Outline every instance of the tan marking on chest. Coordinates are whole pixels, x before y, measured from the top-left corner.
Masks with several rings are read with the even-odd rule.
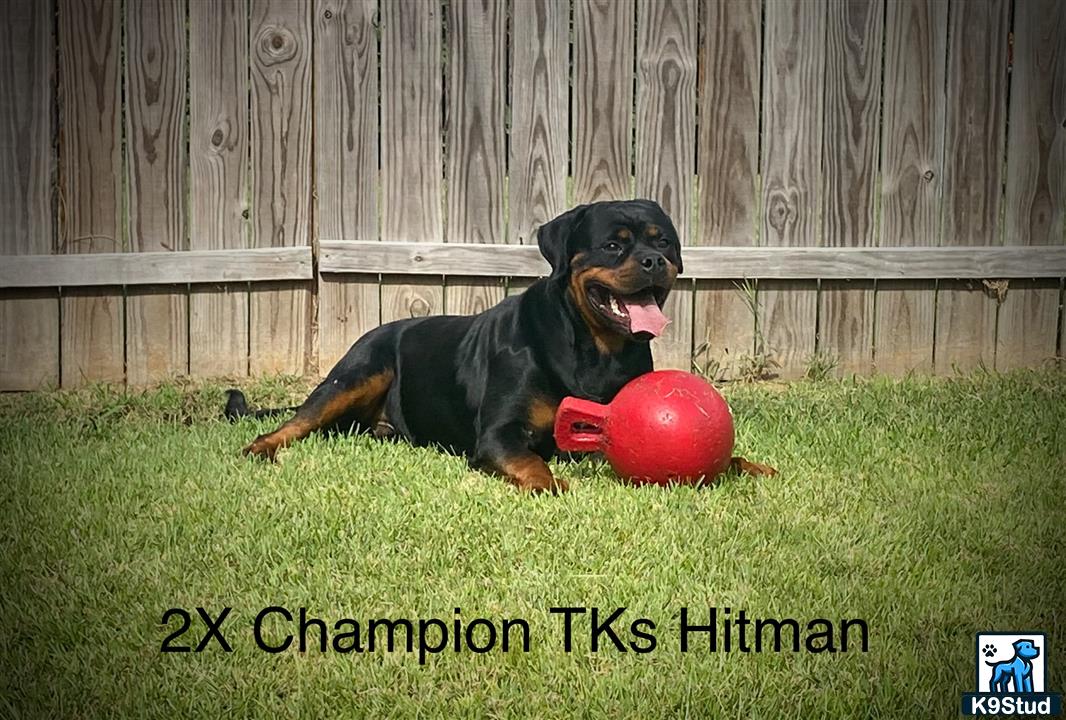
[[[542,431],[552,431],[554,427],[555,418],[558,407],[558,402],[550,401],[542,397],[534,397],[531,402],[527,417],[529,426],[535,430]]]

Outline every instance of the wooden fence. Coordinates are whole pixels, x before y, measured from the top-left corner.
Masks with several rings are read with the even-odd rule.
[[[106,381],[146,384],[171,377],[313,372],[332,363],[358,335],[385,321],[430,313],[474,313],[523,288],[546,268],[535,250],[534,227],[574,204],[604,198],[652,197],[664,204],[684,238],[686,272],[669,302],[673,325],[654,345],[657,363],[728,376],[772,372],[788,378],[827,367],[837,374],[950,372],[952,368],[1037,366],[1062,353],[1066,228],[1066,1],[1041,0],[4,0],[0,13],[0,390]]]

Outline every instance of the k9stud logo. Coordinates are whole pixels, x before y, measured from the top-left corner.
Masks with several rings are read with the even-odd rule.
[[[1061,711],[1061,698],[1059,694],[1047,692],[1045,687],[1047,663],[1046,636],[1040,632],[983,632],[976,635],[976,692],[962,694],[962,714],[969,715],[1058,715]]]

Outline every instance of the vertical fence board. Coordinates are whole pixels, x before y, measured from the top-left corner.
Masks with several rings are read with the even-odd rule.
[[[758,171],[761,53],[761,0],[726,0],[702,3],[703,43],[700,56],[699,143],[698,169],[699,175],[699,224],[698,245],[749,246],[755,243],[758,220]]]
[[[391,241],[422,242],[441,242],[443,238],[442,208],[441,91],[441,19],[437,3],[417,0],[397,0],[381,4],[382,37],[381,42],[381,108],[382,238]],[[381,292],[381,322],[440,313],[443,309],[443,289],[438,279],[414,276],[383,277]]]
[[[126,4],[126,84],[125,103],[127,135],[125,144],[128,185],[128,238],[131,251],[181,251],[186,249],[186,156],[185,152],[186,30],[185,3],[172,0],[144,0]],[[126,350],[127,382],[141,386],[188,372],[188,296],[184,288],[139,287],[126,290]]]
[[[1008,245],[1036,245],[1061,244],[1065,241],[1064,216],[1066,212],[1066,129],[1062,124],[1066,119],[1066,4],[1053,0],[1031,0],[1015,4],[1014,33],[1014,53],[1008,127],[1004,242]],[[1059,283],[1053,280],[1024,282],[1012,281],[998,313],[996,361],[997,370],[1037,366],[1055,355],[1058,330]]]
[[[944,227],[942,243],[946,245],[998,245],[1002,188],[1007,84],[1008,0],[973,0],[951,5],[948,59],[947,113],[945,145]],[[978,282],[960,282],[948,280],[939,282],[934,357],[935,370],[940,373],[993,365],[994,359],[997,300]]]
[[[447,242],[503,243],[505,239],[504,208],[505,144],[504,110],[506,95],[506,6],[497,0],[452,0],[448,6],[448,67],[446,164],[448,208],[446,226]],[[503,278],[481,279],[448,277],[445,289],[445,311],[450,314],[473,314],[481,312],[502,300],[504,293]]]
[[[1066,278],[1060,284],[1060,320],[1059,339],[1056,357],[1059,359],[1060,364],[1066,356]]]
[[[942,166],[944,137],[947,10],[947,0],[894,0],[887,3],[886,12],[881,159],[881,222],[879,243],[884,246],[938,245],[943,178]],[[934,281],[879,281],[877,285],[874,360],[877,372],[899,376],[913,371],[931,372],[936,290]]]
[[[249,147],[248,80],[248,0],[194,0],[189,3],[190,48],[189,63],[190,110],[189,127],[190,167],[190,247],[195,250],[236,249],[249,247],[248,166]],[[248,371],[248,284],[193,285],[190,294],[190,371],[193,376],[246,375]]]
[[[251,17],[252,167],[253,244],[258,247],[303,246],[310,244],[311,148],[311,33],[308,0],[253,0]],[[250,307],[250,363],[252,373],[304,373],[310,349],[310,293],[306,286],[296,286],[292,283],[261,283],[252,287]]]
[[[574,31],[571,136],[571,162],[575,203],[622,199],[631,196],[632,174],[632,141],[634,37],[635,6],[633,0],[574,0]]]
[[[521,0],[513,5],[511,81],[511,131],[508,182],[508,242],[523,244],[535,241],[535,229],[566,210],[567,151],[568,147],[569,0]]]
[[[809,246],[819,245],[818,228],[819,191],[821,173],[825,66],[825,8],[802,0],[781,0],[766,5],[766,36],[762,173],[763,179],[762,239],[766,245]],[[816,346],[817,284],[812,281],[769,281],[758,284],[758,328],[767,345],[766,350],[778,364],[779,374],[786,379],[800,377]]]
[[[375,25],[376,0],[316,0],[314,12],[315,34],[314,44],[316,221],[319,239],[377,240],[378,130],[378,45]],[[377,275],[326,275],[320,277],[318,310],[319,366],[324,371],[331,367],[356,339],[380,323],[380,295]]]
[[[0,102],[5,121],[0,133],[0,254],[146,251],[311,245],[316,238],[532,243],[536,226],[567,208],[569,171],[577,203],[642,195],[662,202],[688,245],[1027,245],[1066,244],[1066,6],[1054,0],[511,0],[10,0],[0,6]],[[282,282],[181,286],[84,287],[0,291],[0,390],[104,380],[145,384],[189,370],[194,375],[303,372],[316,360],[329,365],[360,335],[382,321],[443,312],[475,313],[530,285],[529,279],[448,277],[353,275],[319,276],[318,341],[309,283]],[[798,377],[814,351],[834,357],[842,374],[1036,366],[1052,356],[1066,327],[1061,280],[1012,280],[1004,296],[975,281],[761,281],[754,306],[732,281],[686,282],[683,275],[666,311],[675,322],[653,347],[658,366],[700,367],[725,378],[737,357],[766,350],[786,378]],[[1014,26],[1014,59],[1008,108],[1008,32]],[[185,135],[186,57],[189,70],[188,158]]]
[[[60,237],[60,251],[69,253],[122,251],[122,192],[120,58],[121,51],[120,10],[119,0],[61,0],[59,11],[59,48],[61,81],[60,212],[63,219]],[[62,301],[61,356],[61,385],[71,388],[92,381],[121,382],[124,378],[123,300],[121,288],[64,289]]]
[[[535,280],[528,278],[506,278],[506,288],[505,293],[507,297],[514,295],[520,294],[529,288],[535,281]]]
[[[0,127],[0,218],[0,255],[47,254],[53,251],[54,232],[52,202],[56,158],[53,143],[55,102],[53,92],[54,72],[53,3],[40,0],[11,0],[0,4],[0,105],[4,119]],[[27,291],[3,291],[0,295],[0,390],[27,390],[59,383],[59,296],[53,288]]]
[[[758,169],[761,55],[761,0],[728,0],[701,2],[702,45],[699,56],[699,72],[698,233],[691,237],[694,245],[753,246],[757,236],[758,210]],[[754,351],[755,307],[749,304],[735,282],[696,281],[694,316],[694,362],[701,371],[716,379],[734,379],[738,362]]]
[[[511,54],[511,126],[508,183],[508,242],[521,244],[536,243],[536,228],[567,210],[569,87],[570,59],[569,54],[570,0],[528,0],[514,3],[512,7]],[[531,278],[505,278],[506,296],[520,294],[534,282]]]
[[[884,5],[882,0],[830,0],[828,8],[826,75],[827,82],[824,155],[825,185],[822,208],[824,227],[824,244],[833,248],[875,245],[875,184],[878,172],[880,101]],[[869,374],[873,366],[874,281],[823,281],[820,289],[819,352],[832,359],[838,375]]]
[[[636,195],[658,201],[673,221],[684,244],[691,243],[696,131],[697,0],[645,0],[638,8],[636,155]],[[682,276],[676,283],[664,308],[665,313],[672,321],[663,334],[651,344],[656,367],[690,370],[692,357],[693,284]]]

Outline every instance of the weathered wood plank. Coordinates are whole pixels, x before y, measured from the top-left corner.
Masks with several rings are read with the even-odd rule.
[[[761,0],[725,0],[701,3],[704,38],[699,58],[701,82],[699,104],[699,232],[692,244],[742,246],[755,244],[758,221],[758,172],[761,53]]]
[[[1055,356],[1059,329],[1060,297],[1060,283],[1053,279],[1019,279],[1009,281],[1009,287],[999,308],[995,360],[996,369],[1003,370],[1026,367],[1040,367]]]
[[[53,84],[55,71],[52,3],[39,0],[11,0],[0,4],[0,105],[4,121],[0,126],[0,215],[4,220],[0,225],[0,255],[45,254],[53,251],[53,186],[56,169]]]
[[[509,296],[520,294],[529,288],[536,281],[535,279],[518,277],[510,277],[506,279],[506,295]]]
[[[441,242],[444,238],[442,215],[441,33],[442,21],[437,4],[418,0],[398,0],[381,4],[381,171],[382,175],[381,232],[383,237],[406,242]],[[443,288],[439,279],[410,277],[383,279],[381,290],[381,321],[386,322],[407,317],[440,314],[443,310]]]
[[[158,284],[212,283],[241,283],[280,280],[309,280],[313,278],[311,249],[307,247],[261,248],[240,250],[190,251],[178,254],[169,252],[121,253],[107,253],[69,256],[57,255],[19,256],[5,257],[0,265],[0,288],[57,287],[86,287],[116,285],[139,286]]]
[[[698,156],[698,233],[692,236],[692,244],[744,246],[756,243],[758,219],[759,130],[762,23],[762,3],[758,0],[727,0],[701,3],[703,39],[699,55],[700,70]],[[732,281],[700,281],[696,283],[694,318],[694,362],[719,379],[733,379],[737,362],[754,352],[755,311]]]
[[[1005,133],[1009,19],[1009,0],[976,0],[951,5],[948,56],[943,245],[999,245]],[[997,300],[979,284],[942,282],[938,286],[934,369],[940,373],[994,365]]]
[[[448,206],[446,236],[447,242],[503,243],[504,239],[504,218],[503,214],[505,63],[505,7],[492,0],[454,0],[448,4],[449,71],[448,76],[447,168]]]
[[[252,168],[253,245],[260,247],[305,246],[310,244],[311,160],[311,47],[310,0],[252,0],[251,7]],[[250,299],[250,369],[253,374],[280,373],[302,374],[309,367],[311,328],[309,288],[271,282],[252,288]]]
[[[1061,359],[1066,357],[1066,277],[1060,282],[1060,324],[1059,341],[1057,351],[1057,358]]]
[[[573,74],[571,127],[573,190],[576,203],[621,199],[631,196],[632,180],[633,81],[635,6],[633,0],[575,0],[574,7]]]
[[[710,280],[696,280],[693,362],[696,369],[714,380],[725,381],[737,379],[740,367],[752,357],[755,350],[756,306],[746,301],[744,281]],[[686,259],[686,276],[690,274]]]
[[[504,204],[505,146],[504,108],[506,96],[506,6],[494,0],[454,0],[448,4],[448,107],[446,167],[448,204],[446,240],[451,243],[503,243],[505,239]],[[487,283],[470,278],[449,278],[444,289],[445,311],[450,314],[472,314],[497,304],[504,296],[502,282]]]
[[[762,174],[763,180],[762,241],[764,245],[817,246],[820,242],[817,224],[822,155],[826,8],[803,0],[780,0],[766,5],[763,143]],[[816,347],[817,290],[813,283],[791,282],[760,282],[758,297],[758,324],[768,352],[778,364],[781,378],[800,378]]]
[[[569,0],[524,0],[513,4],[511,82],[511,128],[508,185],[508,242],[522,244],[535,241],[535,229],[566,210],[567,153],[568,149]]]
[[[3,121],[0,125],[0,218],[0,255],[51,253],[55,241],[52,208],[56,167],[53,81],[55,68],[53,27],[54,3],[40,0],[13,0],[0,4],[0,105]],[[52,289],[40,291],[0,294],[0,390],[28,390],[59,383],[59,295]]]
[[[944,278],[1056,278],[1066,275],[1066,247],[900,247],[896,248],[756,247],[689,247],[684,250],[685,276],[700,279],[732,280],[759,279],[905,280]],[[548,273],[548,265],[535,246],[383,242],[368,243],[321,240],[320,271],[335,273],[409,273],[423,275],[473,274],[475,268],[478,276],[540,277]],[[8,277],[0,272],[0,288],[4,280],[16,282],[21,273],[13,271]]]
[[[315,142],[316,216],[319,236],[369,240],[378,238],[378,40],[374,22],[378,4],[373,0],[316,0],[314,12],[315,24],[314,84],[315,88]],[[331,368],[357,338],[380,324],[380,293],[377,276],[342,276],[324,275],[319,277],[318,300],[318,366],[323,371]]]
[[[823,242],[827,247],[876,245],[875,208],[875,184],[879,169],[878,163],[884,0],[831,0],[827,9],[828,20],[826,48],[826,99],[825,136],[830,139],[824,146]],[[837,375],[870,374],[873,368],[874,328],[874,282],[826,282],[821,285],[820,296],[818,351],[832,360]]]
[[[59,381],[59,294],[54,288],[41,289],[0,290],[0,391],[24,391],[56,386]]]
[[[248,0],[203,0],[189,3],[190,52],[189,56],[190,246],[193,250],[240,249],[250,247],[249,169]],[[199,285],[190,289],[190,373],[196,376],[242,376],[248,373],[248,292],[245,284],[223,285]]]
[[[128,247],[133,251],[181,251],[187,249],[186,228],[186,169],[184,121],[186,96],[186,21],[184,4],[168,0],[145,0],[125,5],[126,75],[126,163],[128,182]],[[185,288],[153,288],[126,290],[126,382],[141,386],[188,372],[188,296]]]
[[[444,279],[444,312],[451,315],[470,315],[480,313],[497,304],[506,296],[505,278],[486,279],[475,275],[461,275],[451,274]]]
[[[869,280],[827,281],[820,283],[819,302],[819,328],[818,353],[826,360],[832,362],[834,374],[838,376],[867,375],[873,373],[875,289],[875,283]]]
[[[946,108],[945,86],[947,27],[947,0],[901,0],[886,3],[884,94],[881,170],[882,175],[880,244],[886,246],[931,246],[939,244],[940,215],[943,181],[944,127]]]
[[[319,341],[319,373],[328,372],[359,337],[380,324],[381,310],[379,276],[370,274],[335,275],[331,274],[320,274],[318,313]]]
[[[1066,118],[1066,4],[1053,0],[1028,0],[1015,4],[1012,83],[1007,154],[1005,245],[1053,245],[1066,243],[1066,127],[1062,126]]]
[[[1066,241],[1064,218],[1066,214],[1066,130],[1061,123],[1066,120],[1066,4],[1049,0],[1015,3],[1013,60],[1008,127],[1004,241],[1006,245],[1032,245],[1061,244]],[[1052,281],[1016,282],[1012,283],[998,311],[995,360],[997,369],[1037,366],[1055,355],[1058,330],[1058,284]]]
[[[442,314],[444,305],[444,277],[439,275],[434,277],[419,276],[382,278],[381,287],[381,312],[382,324],[394,320]]]
[[[121,110],[119,57],[121,53],[120,4],[117,0],[60,0],[58,40],[61,84],[60,201],[62,222],[58,250],[65,253],[113,252],[122,250],[122,205]],[[62,297],[61,359],[61,385],[72,388],[90,381],[121,382],[124,378],[124,356],[123,299],[119,288],[70,291]]]
[[[672,219],[683,244],[688,244],[694,225],[692,214],[694,190],[696,132],[697,0],[646,0],[638,6],[637,29],[636,194],[657,201]],[[656,367],[690,370],[692,357],[693,283],[683,275],[676,283],[663,310],[672,321],[663,334],[651,344]]]
[[[146,385],[188,374],[188,299],[187,288],[183,286],[147,286],[143,288],[127,288],[126,336],[127,340],[127,382],[132,385]]]
[[[943,172],[947,22],[947,0],[898,0],[886,4],[885,48],[883,94],[884,99],[881,153],[881,223],[879,241],[882,246],[930,246],[939,244]],[[934,283],[877,283],[874,360],[877,372],[900,376],[913,371],[932,372],[936,291]]]

